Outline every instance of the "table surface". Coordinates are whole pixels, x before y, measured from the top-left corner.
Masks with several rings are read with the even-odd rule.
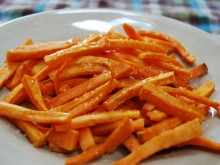
[[[161,15],[173,18],[192,25],[197,27],[213,35],[220,39],[220,0],[0,0],[0,24],[16,18],[35,13],[46,11],[61,9],[69,9],[71,10],[83,8],[107,8],[118,9],[150,13]]]

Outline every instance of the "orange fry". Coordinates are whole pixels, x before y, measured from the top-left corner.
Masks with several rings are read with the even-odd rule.
[[[133,97],[138,95],[143,85],[147,82],[151,82],[157,84],[161,84],[160,82],[166,83],[168,84],[175,79],[172,78],[174,77],[173,73],[164,73],[166,74],[161,74],[157,76],[148,78],[144,79],[146,80],[141,80],[129,86],[122,89],[113,95],[104,102],[103,105],[107,110],[113,110],[119,106],[121,104],[127,100]]]
[[[196,146],[208,149],[210,149],[214,151],[220,151],[220,144],[213,141],[204,137],[200,137],[202,136],[198,137],[188,141],[181,144],[179,145],[182,146],[189,145]]]
[[[155,44],[149,43],[151,42],[143,41],[132,40],[124,39],[108,39],[107,42],[108,47],[113,48],[117,48],[126,49],[130,48],[139,49],[146,51],[155,52],[163,53],[167,53],[167,50],[160,46]]]
[[[161,61],[165,62],[172,63],[172,64],[177,66],[183,68],[182,64],[174,58],[171,56],[166,55],[168,54],[157,53],[149,52],[145,53],[147,52],[139,54],[139,56],[138,57],[145,60],[147,62],[152,62]]]
[[[43,111],[37,111],[30,109],[25,108],[17,105],[7,103],[0,101],[0,115],[6,116],[6,117],[18,119],[28,121],[34,122],[51,123],[56,123],[65,122],[69,121],[69,115],[66,113],[59,112]]]
[[[123,165],[125,164],[134,165],[147,158],[157,152],[177,145],[200,136],[202,132],[201,130],[200,123],[198,119],[194,119],[194,120],[188,122],[177,127],[173,129],[163,133],[147,141],[142,145],[130,154],[124,158],[112,164],[116,165]]]
[[[173,117],[169,118],[168,118],[161,121],[153,125],[148,127],[141,131],[137,132],[137,137],[139,141],[143,143],[152,138],[155,136],[156,136],[164,132],[174,128],[181,124],[182,123],[180,119]]]
[[[210,81],[206,81],[206,82],[193,90],[193,92],[201,96],[208,97],[214,92],[215,88],[215,84],[214,83]]]
[[[11,81],[10,88],[12,89],[21,83],[22,77],[23,79],[24,74],[30,75],[31,70],[33,66],[35,66],[38,61],[36,60],[26,60],[28,61],[24,61],[17,69],[14,76],[13,77]]]
[[[174,116],[179,118],[184,121],[191,120],[195,118],[199,118],[201,122],[202,121],[204,120],[204,116],[203,116],[199,113],[194,108],[189,106],[185,103],[181,101],[175,97],[170,95],[166,92],[161,89],[150,83],[146,83],[146,84],[143,88],[140,93],[140,97],[154,104],[160,110],[166,113]]]
[[[130,135],[129,138],[126,139],[123,144],[124,144],[125,147],[131,152],[135,151],[136,149],[140,147],[140,145],[141,145],[137,139],[134,135]]]
[[[203,75],[207,73],[208,72],[208,68],[206,64],[204,63],[202,64],[201,64],[191,69],[191,79],[194,79]]]
[[[61,94],[57,95],[57,96],[47,103],[47,105],[49,108],[54,107],[61,105],[62,105],[67,102],[75,98],[80,96],[85,93],[103,84],[112,78],[111,74],[103,72],[104,73],[102,73],[95,77],[90,79],[87,81],[79,85],[74,87],[67,91]],[[119,71],[119,68],[115,68],[115,76],[116,78],[124,73],[128,72],[130,67],[126,67],[121,66]]]
[[[54,144],[59,147],[64,149],[68,151],[71,151],[77,148],[78,146],[79,132],[75,130],[72,130],[64,132],[58,132],[54,130],[52,130],[47,137],[47,139],[46,140]]]
[[[58,62],[59,63],[63,61],[67,58],[73,57],[77,57],[82,55],[86,55],[97,54],[104,51],[105,45],[106,44],[94,43],[89,43],[91,44],[80,45],[82,44],[76,45],[75,45],[69,48],[63,49],[52,54],[48,55],[44,57],[45,62],[49,63],[50,64]]]
[[[38,82],[36,78],[33,78],[29,76],[25,75],[22,80],[23,85],[26,91],[26,92],[34,105],[36,106],[38,110],[40,110],[44,111],[48,110],[46,106],[42,97],[42,92],[41,94],[40,88]]]
[[[87,150],[91,147],[95,145],[95,141],[91,131],[90,127],[85,127],[80,129],[79,130],[79,143],[82,150],[83,151]]]
[[[91,126],[102,123],[112,122],[121,120],[126,117],[128,118],[135,119],[140,117],[140,112],[137,110],[122,110],[124,111],[117,110],[119,111],[103,112],[98,112],[84,115],[73,118],[69,123],[60,124],[55,126],[55,129],[58,131],[63,131],[68,130],[81,128]]]
[[[171,94],[176,94],[184,96],[189,98],[199,103],[201,103],[212,107],[218,109],[218,108],[220,105],[220,103],[218,102],[216,102],[206,97],[200,96],[197,94],[191,91],[184,88],[179,88],[163,87],[159,87],[161,88],[165,91]]]
[[[40,43],[36,43],[29,45],[23,45],[19,46],[14,49],[8,51],[7,54],[7,60],[10,61],[23,61],[31,59],[40,59],[44,57],[44,56],[52,53],[69,47],[78,43],[79,41],[79,39],[71,39],[73,40],[65,41],[59,41]]]
[[[26,92],[22,83],[21,83],[18,85],[10,92],[3,98],[3,101],[6,102],[13,104],[18,104],[24,100],[28,97]]]
[[[19,63],[15,63],[16,62],[12,63],[5,63],[0,69],[0,76],[1,74],[0,79],[0,89],[8,79],[14,74],[16,70],[19,65]]]
[[[177,40],[174,38],[165,34],[159,32],[149,31],[142,31],[144,30],[137,32],[142,36],[151,37],[162,40],[167,41],[171,43],[175,46],[176,51],[179,53],[180,57],[182,57],[182,59],[188,63],[192,64],[193,63],[195,62],[196,58],[194,55],[187,51],[185,47]]]
[[[9,120],[13,123],[25,133],[30,141],[32,142],[33,146],[38,147],[42,147],[45,143],[45,137],[44,135],[33,123],[24,121],[16,120]]]
[[[105,153],[111,153],[125,140],[131,135],[133,129],[128,118],[124,118],[126,119],[123,119],[111,134],[107,138],[104,143],[103,143],[99,145],[95,145],[91,147],[87,150],[80,154],[79,155],[68,158],[65,163],[66,165],[83,164],[100,157]]]

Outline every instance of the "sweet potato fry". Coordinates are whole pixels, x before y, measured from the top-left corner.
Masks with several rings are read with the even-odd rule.
[[[73,118],[77,116],[85,114],[93,110],[94,110],[95,107],[98,106],[98,105],[114,88],[114,79],[113,82],[110,81],[106,83],[108,84],[104,87],[104,90],[99,93],[93,98],[87,101],[86,101],[83,103],[72,109],[69,112],[70,117]]]
[[[142,30],[137,32],[142,36],[151,37],[162,40],[167,41],[173,44],[175,48],[175,49],[179,54],[182,59],[188,63],[191,64],[195,62],[196,58],[193,54],[187,51],[186,49],[179,41],[172,37],[165,34],[159,32],[149,31],[144,31]]]
[[[64,153],[68,153],[69,151],[66,150],[50,142],[48,144],[48,150],[52,152]]]
[[[19,63],[14,62],[12,63],[5,63],[0,69],[0,76],[1,74],[0,79],[0,89],[8,79],[14,74],[16,70],[19,65]]]
[[[173,129],[163,133],[149,140],[142,145],[130,154],[124,158],[112,164],[117,165],[123,165],[125,164],[130,165],[134,165],[147,158],[157,152],[161,150],[169,148],[184,142],[195,138],[200,136],[202,132],[201,130],[200,123],[198,119],[194,119],[194,120],[188,122],[177,127]]]
[[[206,97],[200,96],[199,95],[194,93],[195,92],[192,92],[189,90],[182,88],[177,88],[163,87],[159,87],[161,88],[165,91],[171,94],[176,94],[184,96],[189,98],[199,103],[201,103],[212,107],[218,109],[218,108],[220,105],[220,103],[218,102],[216,102]]]
[[[23,79],[24,74],[30,75],[31,73],[31,71],[32,67],[36,65],[38,61],[36,60],[29,60],[22,62],[20,66],[17,69],[14,76],[13,77],[11,81],[10,88],[12,89],[21,83],[22,77]]]
[[[173,73],[168,73],[164,74],[161,74],[157,76],[148,78],[144,80],[141,80],[135,83],[134,84],[124,88],[119,91],[106,100],[103,104],[104,107],[108,110],[113,110],[119,106],[121,104],[127,100],[133,97],[138,95],[142,87],[146,82],[150,82],[158,84],[160,84],[160,82],[167,83],[165,82],[170,83],[172,80],[173,82]],[[167,78],[167,82],[166,80]]]
[[[215,84],[214,83],[210,81],[206,81],[206,82],[193,90],[193,92],[199,95],[204,97],[208,97],[214,92],[215,88]]]
[[[122,120],[118,126],[107,138],[104,143],[103,143],[99,145],[95,145],[90,148],[79,155],[68,158],[65,163],[66,165],[81,164],[86,163],[97,158],[102,156],[105,153],[111,153],[126,139],[131,135],[133,129],[128,118],[126,118]]]
[[[22,80],[23,85],[26,91],[26,92],[34,105],[36,106],[38,110],[46,111],[48,110],[46,106],[42,97],[42,92],[41,94],[40,88],[38,82],[36,78],[33,78],[29,76],[25,75]]]
[[[126,49],[130,48],[139,49],[146,51],[155,52],[163,53],[167,53],[167,50],[160,46],[155,44],[149,43],[151,42],[143,41],[132,40],[124,39],[108,39],[107,42],[107,46],[110,48],[115,48],[115,47],[117,48]]]
[[[98,112],[84,115],[73,118],[69,123],[61,124],[55,126],[55,129],[58,131],[63,131],[68,130],[81,128],[91,126],[102,123],[112,122],[121,120],[126,117],[131,119],[135,119],[140,117],[140,112],[137,110],[127,110],[121,111],[117,110],[119,111],[103,112]]]
[[[220,144],[213,141],[204,137],[200,137],[202,136],[198,137],[197,137],[193,139],[188,141],[181,144],[180,145],[180,146],[184,146],[189,145],[201,147],[207,149],[211,149],[213,151],[220,151]]]
[[[48,135],[46,140],[54,144],[59,147],[64,149],[68,151],[71,151],[77,148],[78,147],[79,133],[79,132],[75,130],[71,130],[64,132],[58,132],[54,130],[52,130],[49,135]]]
[[[91,44],[80,45],[82,44],[75,45],[71,47],[64,49],[61,50],[51,54],[44,57],[45,62],[50,63],[48,64],[59,62],[59,63],[63,61],[68,57],[77,57],[83,55],[99,54],[100,52],[104,52],[105,48],[105,44],[97,43],[89,43]]]
[[[147,37],[142,37],[132,26],[126,23],[125,23],[122,25],[125,32],[128,36],[131,39],[143,41],[147,41],[158,45],[162,46],[168,50],[174,50],[175,48],[175,46],[174,46],[169,42],[153,38],[148,37],[146,38]]]
[[[106,96],[103,95],[107,94],[104,92],[107,90],[109,83],[110,82],[106,82],[106,83],[89,92],[88,92],[77,98],[73,100],[68,102],[65,104],[61,106],[56,107],[49,110],[54,111],[67,112],[79,106],[78,109],[81,107],[81,108],[83,107],[79,105],[82,104],[86,102],[92,105],[93,105],[97,104],[92,102],[96,102],[96,100],[90,101],[88,100],[91,100],[99,95],[100,95],[100,102],[102,98]],[[116,80],[109,86],[109,91],[107,92],[111,92],[117,85],[118,84]],[[94,108],[96,107],[91,107]],[[88,107],[88,104],[87,105]]]
[[[91,128],[92,133],[97,136],[101,136],[110,134],[117,126],[120,121],[115,121],[117,122],[110,122],[98,124],[92,127]],[[132,127],[134,128],[134,132],[136,132],[140,131],[144,129],[144,119],[142,118],[137,118],[139,119],[131,120]]]
[[[23,84],[20,84],[17,86],[3,98],[3,102],[4,101],[9,103],[18,104],[26,98],[27,98],[27,95],[24,88]],[[35,75],[32,77],[37,78],[38,81],[40,81],[44,79],[49,75],[47,74],[56,68],[59,67],[60,64],[54,64],[49,66],[43,67],[43,69]]]
[[[123,24],[122,25],[123,29],[127,35],[130,39],[144,41],[144,38],[136,32],[136,30],[130,25],[126,23],[125,23]]]
[[[17,120],[9,120],[13,123],[19,128],[26,134],[28,138],[35,147],[42,147],[45,143],[45,138],[44,134],[33,124],[34,123],[28,122]]]
[[[0,101],[0,115],[3,115],[10,118],[13,118],[26,121],[38,122],[47,123],[56,123],[65,122],[69,121],[69,115],[66,113],[59,112],[43,111],[37,111],[30,109],[25,108],[17,105],[11,104],[4,102]]]
[[[106,70],[108,69],[104,66],[99,64],[89,63],[84,63],[80,64],[77,64],[73,66],[67,68],[62,71],[60,75],[60,80],[63,81],[61,80],[66,80],[70,78],[73,78],[79,76],[91,75],[98,74],[102,73],[105,69]],[[54,80],[55,76],[54,73],[58,72],[56,71],[55,71],[50,74],[49,75],[50,79]]]
[[[143,99],[144,99],[154,104],[160,110],[166,113],[174,116],[179,118],[184,121],[191,120],[195,118],[199,118],[201,122],[202,121],[204,120],[204,116],[203,116],[199,113],[194,108],[189,106],[175,97],[170,95],[166,92],[161,89],[150,83],[146,83],[146,84],[141,91],[139,96]]]
[[[61,105],[75,98],[80,96],[85,93],[103,84],[109,80],[111,79],[111,74],[106,73],[104,72],[97,76],[93,78],[92,78],[85,82],[79,85],[72,88],[66,92],[61,94],[57,96],[49,102],[47,103],[47,107],[52,108],[50,107],[55,107],[59,105]],[[123,74],[128,72],[130,67],[126,67],[121,66],[119,71],[119,68],[115,70],[115,77],[121,76]]]
[[[104,150],[108,153],[112,153],[115,149],[116,150],[118,146],[122,143],[132,134],[133,130],[133,128],[129,119],[130,118],[125,117],[114,130],[107,138],[103,144],[103,146]]]
[[[87,150],[91,147],[95,145],[95,141],[91,131],[90,127],[85,127],[80,129],[79,130],[79,143],[82,150],[83,151]]]
[[[203,75],[207,73],[208,72],[208,68],[206,64],[204,63],[202,64],[201,64],[191,69],[191,79],[194,79]]]
[[[98,145],[95,145],[91,147],[87,150],[78,155],[67,158],[65,162],[65,165],[73,165],[84,164],[88,162],[96,159],[102,156],[105,152],[102,144]]]
[[[155,62],[160,61],[172,63],[172,64],[177,66],[183,68],[183,65],[181,63],[171,56],[169,56],[166,54],[158,53],[147,52],[139,54],[139,56],[137,56],[141,59],[143,59],[147,62]]]
[[[143,143],[152,138],[155,136],[156,136],[162,133],[163,132],[167,131],[176,127],[182,123],[182,121],[180,119],[173,117],[169,118],[168,118],[161,121],[148,127],[141,131],[137,132],[137,137],[139,141]]]
[[[137,139],[134,135],[130,135],[124,142],[125,143],[123,143],[126,148],[131,152],[135,151],[136,149],[140,147],[140,145],[141,145]]]
[[[42,60],[34,66],[33,67],[31,70],[31,75],[34,76],[35,75],[47,67],[47,63]]]
[[[10,92],[3,98],[3,101],[6,102],[13,104],[18,104],[27,98],[28,98],[27,94],[22,83],[18,85]]]
[[[7,61],[23,61],[31,59],[40,59],[47,55],[57,51],[60,50],[67,48],[78,43],[79,41],[79,39],[71,39],[73,40],[65,41],[59,41],[40,43],[36,43],[29,45],[23,45],[19,46],[14,49],[8,51],[7,54]]]
[[[147,113],[148,116],[150,120],[157,122],[162,120],[168,117],[169,115],[168,114],[156,109],[155,109],[152,111]]]

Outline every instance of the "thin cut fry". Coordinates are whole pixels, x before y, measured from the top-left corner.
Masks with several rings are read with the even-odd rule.
[[[8,117],[17,119],[22,120],[34,122],[50,123],[54,123],[67,122],[69,119],[69,115],[66,113],[59,112],[43,111],[37,111],[30,109],[25,108],[17,105],[11,104],[4,102],[0,101],[0,115],[3,115]]]
[[[141,117],[140,116],[140,112],[137,110],[129,110],[121,111],[117,110],[119,111],[103,112],[95,113],[84,115],[77,117],[73,118],[70,123],[66,123],[62,125],[56,125],[55,128],[58,131],[63,131],[68,130],[81,128],[95,125],[100,123],[104,123],[117,121],[121,120],[126,117],[129,118],[133,119]]]
[[[91,131],[90,127],[85,127],[80,129],[79,130],[79,143],[82,150],[83,151],[87,150],[91,147],[95,145],[95,141]]]
[[[132,40],[124,39],[108,39],[107,42],[108,47],[113,48],[118,47],[116,48],[126,49],[130,48],[139,49],[152,52],[167,53],[167,50],[160,46],[155,44],[149,43],[151,42],[143,41]]]
[[[199,118],[201,122],[202,121],[204,120],[204,116],[203,116],[194,109],[178,99],[173,96],[170,95],[161,89],[158,88],[154,85],[150,83],[146,83],[146,84],[143,88],[140,93],[140,97],[154,104],[160,110],[166,113],[177,117],[184,121],[191,120],[197,118]]]
[[[141,145],[137,139],[134,135],[130,135],[129,138],[126,139],[123,144],[124,144],[125,147],[131,152],[135,151],[136,149],[140,147],[140,145]]]
[[[46,106],[42,97],[42,92],[41,94],[40,88],[38,82],[36,78],[33,78],[29,76],[25,75],[22,80],[22,82],[26,91],[26,92],[34,105],[36,106],[38,110],[46,111],[48,110]]]
[[[47,141],[48,141],[54,144],[59,147],[64,149],[68,151],[71,151],[77,148],[78,147],[78,143],[79,135],[78,131],[74,130],[72,130],[64,132],[58,132],[54,130],[52,130],[49,135],[48,134]]]
[[[115,162],[114,165],[123,165],[125,164],[130,165],[134,165],[138,163],[142,160],[147,158],[153,154],[161,150],[166,149],[179,144],[186,141],[193,139],[201,135],[201,129],[200,124],[198,119],[194,119],[193,121],[190,121],[175,128],[159,135],[153,138],[146,142],[137,149],[130,154],[124,158],[120,160]]]
[[[19,65],[19,63],[5,63],[0,69],[0,76],[1,74],[0,79],[0,89],[4,84],[14,73]]]
[[[199,137],[195,138],[186,142],[185,142],[179,145],[182,146],[189,145],[196,146],[204,148],[213,150],[214,151],[220,151],[220,144],[213,141],[204,137]]]
[[[195,62],[196,58],[193,54],[187,51],[186,49],[179,41],[172,37],[162,33],[151,31],[139,31],[139,34],[142,36],[147,36],[162,40],[167,41],[173,44],[174,45],[176,50],[179,54],[182,59],[188,63],[192,64],[193,63]]]
[[[33,124],[31,122],[27,122],[18,120],[9,120],[11,121],[25,133],[31,142],[32,142],[33,146],[38,147],[42,147],[45,143],[45,137],[43,133]]]
[[[204,104],[212,107],[218,109],[218,108],[220,105],[220,103],[219,103],[207,98],[207,97],[200,96],[197,94],[195,94],[195,93],[183,88],[177,88],[163,87],[159,87],[161,88],[165,91],[171,94],[176,94],[180,95],[185,96],[199,103],[203,103]]]
[[[31,70],[34,65],[37,65],[35,64],[39,61],[35,60],[28,60],[26,61],[25,61],[22,63],[21,64],[17,69],[11,81],[10,88],[12,89],[18,85],[19,84],[20,84],[22,79],[25,74],[29,75],[31,74]]]
[[[166,83],[168,84],[172,82],[173,80],[173,73],[171,72],[169,73],[161,74],[157,76],[148,78],[144,80],[141,80],[135,83],[134,84],[124,88],[119,91],[106,100],[103,104],[104,107],[108,110],[113,110],[115,109],[121,104],[127,100],[133,97],[138,95],[143,85],[147,82],[151,82],[157,84],[161,84],[160,82]]]
[[[7,61],[23,61],[31,59],[40,59],[44,57],[46,55],[50,54],[59,50],[67,48],[78,43],[79,40],[77,39],[72,39],[74,40],[64,41],[58,41],[43,43],[37,43],[29,45],[23,45],[19,46],[12,50],[9,50],[7,53]]]
[[[168,114],[156,109],[155,109],[152,111],[147,113],[147,114],[150,119],[150,120],[155,121],[157,122],[162,120],[168,117],[169,115]]]
[[[83,152],[82,154],[68,158],[65,163],[66,165],[81,164],[86,163],[97,158],[102,156],[105,153],[110,153],[114,151],[122,142],[130,136],[132,132],[132,128],[128,118],[126,118],[122,120],[118,126],[109,136],[105,141],[103,144],[97,145],[94,146]]]
[[[74,87],[69,90],[68,91],[56,96],[56,97],[47,103],[47,106],[50,108],[55,107],[59,105],[62,105],[67,102],[75,98],[80,96],[85,93],[103,84],[111,79],[111,74],[107,73],[101,73],[101,74],[93,78],[92,78],[85,82]],[[130,69],[128,68],[120,67],[120,70],[115,68],[117,70],[115,76],[117,77],[126,72]]]
[[[155,136],[156,136],[164,132],[174,128],[181,124],[182,122],[181,120],[177,118],[171,117],[172,118],[168,118],[161,121],[148,127],[141,131],[137,132],[137,137],[139,141],[143,143],[152,138]]]

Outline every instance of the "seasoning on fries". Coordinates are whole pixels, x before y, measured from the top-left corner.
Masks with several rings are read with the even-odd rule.
[[[215,151],[220,151],[220,144],[202,136],[201,122],[205,120],[211,106],[216,110],[220,118],[220,103],[209,98],[215,89],[215,84],[211,80],[197,86],[192,86],[191,81],[206,74],[209,70],[205,63],[189,68],[184,67],[183,62],[193,64],[197,58],[190,52],[175,38],[159,32],[134,29],[130,24],[122,24],[126,36],[112,28],[108,33],[90,35],[84,38],[75,38],[65,41],[54,41],[42,43],[36,43],[29,39],[22,45],[7,51],[5,64],[0,69],[0,87],[6,86],[10,91],[0,102],[0,115],[4,117],[25,133],[30,142],[36,147],[47,147],[51,152],[70,153],[78,152],[66,159],[65,164],[70,165],[87,163],[104,155],[112,153],[122,145],[131,153],[112,164],[117,165],[136,164],[164,149],[191,145],[206,148]],[[25,102],[32,103],[35,108],[25,108],[19,104]],[[182,61],[178,60],[177,56],[181,57]]]

